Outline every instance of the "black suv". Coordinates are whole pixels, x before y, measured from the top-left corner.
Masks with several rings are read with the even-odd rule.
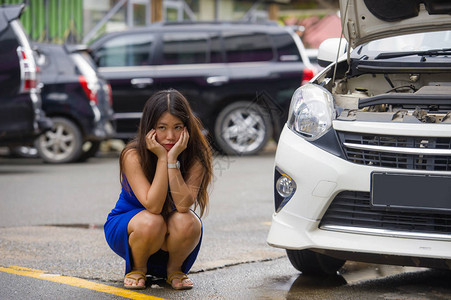
[[[32,51],[27,37],[20,23],[19,18],[24,8],[24,5],[12,5],[10,6],[0,6],[0,145],[7,146],[27,145],[32,144],[35,138],[44,131],[52,127],[51,121],[45,117],[41,107],[41,100],[38,92],[36,88],[37,82],[36,66]]]
[[[195,114],[199,117],[219,148],[228,154],[253,154],[262,149],[271,137],[277,139],[287,116],[288,107],[292,94],[296,88],[313,77],[314,72],[299,37],[290,29],[281,27],[273,23],[263,24],[235,23],[157,23],[147,27],[106,34],[95,41],[89,46],[94,60],[99,67],[99,72],[110,82],[113,92],[113,106],[117,123],[117,138],[128,139],[136,134],[138,124],[145,101],[155,92],[162,89],[175,88],[184,94],[190,102]]]
[[[52,129],[39,137],[35,143],[41,158],[47,163],[63,163],[83,161],[96,154],[102,141],[113,137],[115,133],[113,116],[111,88],[107,81],[98,76],[95,64],[83,45],[65,45],[37,43],[32,45],[36,50],[41,71],[40,76],[42,105],[46,115],[52,119],[54,124]]]

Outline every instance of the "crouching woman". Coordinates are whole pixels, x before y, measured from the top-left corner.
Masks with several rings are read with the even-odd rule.
[[[193,283],[187,275],[197,256],[201,243],[203,229],[201,220],[193,210],[199,209],[201,217],[208,207],[207,188],[211,181],[212,173],[211,151],[205,138],[201,133],[202,125],[194,115],[185,97],[176,90],[168,90],[156,93],[146,102],[136,138],[127,144],[120,155],[120,174],[122,190],[115,207],[109,214],[104,227],[106,240],[113,251],[125,259],[125,269],[124,287],[131,289],[142,289],[146,287],[146,275],[152,275],[162,278],[167,278],[167,282],[175,289],[189,289],[193,287]]]

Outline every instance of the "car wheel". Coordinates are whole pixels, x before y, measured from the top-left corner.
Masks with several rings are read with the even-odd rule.
[[[83,146],[83,151],[81,155],[77,161],[80,162],[84,162],[90,158],[95,156],[99,150],[100,148],[101,142],[99,141],[87,141]]]
[[[35,144],[41,158],[48,163],[65,163],[74,162],[78,160],[82,153],[83,139],[80,129],[71,121],[64,118],[56,117],[51,119],[54,124],[53,128],[42,135],[36,140]]]
[[[293,266],[294,267],[305,275],[323,276],[330,275],[336,275],[337,271],[345,264],[345,260],[338,259],[318,253],[308,250],[286,250],[288,258]]]
[[[271,136],[272,130],[271,118],[268,113],[264,112],[257,104],[242,101],[233,103],[225,107],[219,114],[216,120],[215,127],[215,139],[218,145],[226,154],[235,155],[251,155],[260,151],[266,144]]]

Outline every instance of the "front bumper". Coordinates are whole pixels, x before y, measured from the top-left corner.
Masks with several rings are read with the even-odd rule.
[[[288,249],[308,249],[355,253],[431,258],[451,260],[451,234],[429,234],[388,230],[374,230],[360,226],[353,228],[349,226],[342,227],[324,226],[320,228],[322,219],[335,197],[341,193],[347,191],[370,193],[371,175],[372,171],[416,174],[424,174],[424,171],[395,169],[355,164],[320,148],[300,137],[285,127],[279,140],[275,163],[276,168],[291,178],[296,184],[296,190],[293,196],[279,212],[273,215],[272,222],[267,241],[272,246]],[[451,172],[432,172],[436,174],[450,176]],[[398,131],[398,134],[406,133]]]

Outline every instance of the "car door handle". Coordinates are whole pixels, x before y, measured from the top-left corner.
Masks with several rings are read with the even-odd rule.
[[[139,88],[143,88],[152,84],[153,84],[154,80],[151,78],[135,78],[131,79],[131,84],[135,87]]]
[[[213,85],[220,85],[228,82],[229,80],[230,79],[226,76],[212,76],[207,78],[206,80],[208,84]]]

